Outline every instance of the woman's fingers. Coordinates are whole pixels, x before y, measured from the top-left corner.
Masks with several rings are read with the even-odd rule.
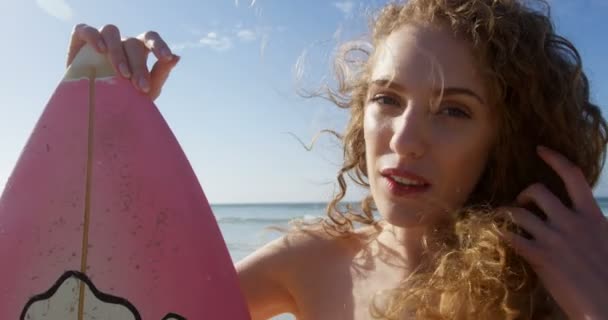
[[[561,228],[566,224],[568,224],[567,217],[569,211],[557,197],[544,185],[540,183],[536,183],[529,186],[517,196],[516,200],[520,205],[524,205],[533,203],[534,204],[545,213],[548,219],[549,223]]]
[[[154,100],[159,96],[163,86],[167,79],[172,69],[179,61],[179,57],[173,54],[167,44],[157,32],[153,31],[149,31],[139,35],[137,38],[141,40],[145,47],[153,53],[158,60],[153,67],[150,74],[150,87],[149,96]]]
[[[69,66],[72,62],[80,49],[87,43],[91,44],[99,53],[105,53],[107,50],[107,46],[103,38],[97,29],[85,24],[79,24],[74,27],[71,37],[66,65]]]
[[[596,202],[591,188],[587,182],[582,170],[563,155],[553,150],[546,147],[538,146],[538,152],[539,156],[560,176],[564,183],[572,203],[573,209],[583,215],[595,218],[603,218],[603,214]]]
[[[524,208],[514,207],[506,207],[503,209],[505,214],[510,216],[516,224],[525,230],[529,233],[535,238],[545,238],[553,237],[554,230],[551,229],[548,224],[543,221],[538,217],[530,211]]]
[[[114,69],[117,73],[121,75],[125,78],[130,78],[131,72],[128,60],[123,49],[122,42],[119,29],[115,26],[110,24],[111,25],[106,25],[101,28],[101,34],[108,48],[108,53],[110,61]]]
[[[166,43],[157,32],[153,31],[148,31],[136,37],[141,40],[144,44],[156,57],[160,61],[170,61],[173,59],[173,55],[169,47]]]
[[[107,55],[110,62],[116,73],[130,80],[134,86],[154,99],[158,96],[173,67],[178,63],[179,57],[173,54],[167,44],[156,31],[145,32],[135,38],[122,39],[119,28],[111,24],[105,25],[99,30],[85,24],[79,24],[74,27],[68,52],[67,65],[70,65],[80,49],[87,43],[93,46],[99,52]],[[154,65],[150,73],[147,66],[148,55],[151,51],[159,59]]]
[[[128,60],[132,73],[131,81],[135,87],[146,93],[150,92],[150,75],[147,66],[147,59],[149,51],[139,39],[135,38],[128,38],[123,41],[123,48]]]
[[[171,61],[157,61],[153,67],[151,71],[151,89],[149,94],[153,101],[160,95],[162,88],[164,84],[168,78],[170,73],[175,66],[179,61],[180,57],[176,55],[172,55]]]
[[[525,258],[533,267],[538,268],[543,268],[545,249],[532,239],[528,239],[522,235],[509,231],[505,231],[501,235],[504,240],[515,250],[515,252]]]

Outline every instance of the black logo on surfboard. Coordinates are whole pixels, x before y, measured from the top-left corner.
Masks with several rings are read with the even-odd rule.
[[[83,311],[86,320],[91,319],[101,319],[141,320],[141,317],[135,306],[126,299],[104,293],[98,290],[89,277],[79,271],[67,271],[60,277],[50,289],[43,293],[33,296],[25,305],[20,316],[20,320],[48,320],[67,319],[80,311],[78,309],[81,282],[85,284],[85,296],[87,299],[86,307]],[[186,318],[174,313],[169,313],[160,320],[186,320]]]

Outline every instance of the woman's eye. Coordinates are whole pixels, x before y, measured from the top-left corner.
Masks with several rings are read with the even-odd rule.
[[[392,105],[399,106],[400,104],[398,100],[392,97],[385,95],[379,95],[372,98],[372,101],[383,105]]]
[[[447,115],[451,117],[466,118],[471,118],[469,114],[465,111],[464,112],[461,108],[453,107],[447,107],[443,109],[442,108],[441,113]]]

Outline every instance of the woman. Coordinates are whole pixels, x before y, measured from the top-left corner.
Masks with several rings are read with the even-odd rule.
[[[413,0],[403,4],[387,4],[371,24],[371,48],[349,42],[335,59],[339,91],[328,91],[329,96],[339,107],[350,108],[351,118],[343,138],[345,160],[337,178],[342,190],[328,206],[328,219],[322,223],[300,226],[237,264],[241,285],[254,319],[264,319],[283,312],[294,313],[298,319],[432,318],[437,319],[536,319],[545,318],[608,319],[608,270],[608,224],[591,192],[603,166],[607,139],[605,122],[598,107],[589,102],[589,87],[577,52],[570,42],[556,34],[546,13],[513,0]],[[77,25],[74,31],[68,57],[68,65],[84,42],[96,45],[99,51],[108,54],[116,70],[154,100],[170,72],[179,60],[155,31],[121,41],[118,29],[110,25],[97,30],[87,25]],[[362,201],[361,212],[340,209],[339,202],[346,194],[345,174],[370,190],[370,196]],[[146,56],[151,51],[159,59],[149,73],[145,67]],[[376,209],[382,219],[376,222],[372,214]]]

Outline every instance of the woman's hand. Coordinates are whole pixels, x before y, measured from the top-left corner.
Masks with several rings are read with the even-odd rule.
[[[127,79],[130,79],[133,85],[154,100],[159,96],[163,85],[167,79],[171,70],[177,63],[180,57],[173,54],[168,46],[158,33],[153,31],[145,32],[134,38],[130,37],[122,39],[118,28],[113,25],[106,25],[98,30],[86,24],[79,24],[74,27],[68,51],[67,65],[71,64],[79,50],[87,43],[93,46],[99,53],[107,54],[116,73]],[[146,63],[150,50],[156,56],[157,60],[150,72]]]
[[[553,168],[562,179],[572,202],[572,208],[567,207],[542,184],[534,184],[524,190],[517,198],[518,204],[523,205],[533,203],[547,215],[548,220],[544,221],[524,208],[508,208],[516,224],[531,234],[533,240],[509,231],[503,234],[507,242],[522,256],[528,261],[539,277],[545,287],[566,314],[572,319],[608,319],[608,223],[593,195],[592,191],[580,169],[562,155],[550,149],[539,147],[538,152],[541,158]]]

